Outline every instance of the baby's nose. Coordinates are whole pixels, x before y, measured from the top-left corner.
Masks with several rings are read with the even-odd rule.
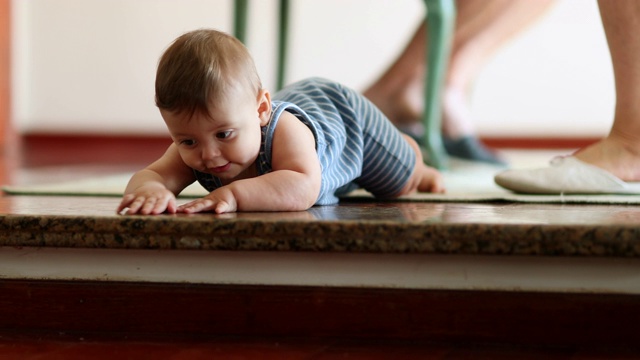
[[[208,147],[204,147],[202,151],[201,156],[203,160],[210,160],[214,159],[219,156],[220,156],[220,152],[218,148],[215,146],[206,146]]]

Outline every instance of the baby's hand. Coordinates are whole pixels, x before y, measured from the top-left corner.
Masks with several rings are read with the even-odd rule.
[[[223,187],[213,191],[208,195],[204,197],[179,206],[177,210],[178,212],[189,213],[189,214],[194,213],[212,211],[218,214],[237,211],[237,204],[233,195],[229,190]]]
[[[164,212],[175,213],[177,210],[175,197],[173,193],[160,184],[148,184],[138,188],[132,193],[126,194],[123,198],[117,209],[117,213],[120,214],[123,210],[128,208],[125,214],[129,215],[134,214],[140,214],[145,215],[154,214],[159,214]]]

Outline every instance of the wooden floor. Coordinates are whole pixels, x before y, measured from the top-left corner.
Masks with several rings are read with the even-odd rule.
[[[338,296],[334,290],[321,289],[229,287],[129,284],[125,285],[73,282],[3,281],[0,285],[0,359],[200,359],[210,358],[235,359],[568,359],[637,359],[639,355],[637,344],[637,302],[620,296],[619,307],[601,306],[606,301],[598,297],[575,298],[563,294],[564,311],[552,309],[559,295],[543,296],[516,294],[506,301],[504,294],[434,292],[378,291],[351,289]],[[501,342],[480,340],[500,333],[513,341]],[[523,320],[520,327],[505,316]],[[335,327],[334,323],[345,324],[345,331]],[[8,303],[12,299],[24,304]],[[378,336],[369,332],[377,328]],[[34,317],[33,313],[47,315]]]
[[[127,336],[122,334],[110,335],[82,334],[45,331],[16,331],[11,328],[0,328],[0,359],[209,359],[213,358],[226,359],[635,359],[640,358],[637,345],[604,347],[596,343],[577,346],[542,346],[507,343],[491,343],[463,341],[443,341],[429,342],[421,340],[402,339],[396,340],[380,338],[341,338],[318,336],[284,336],[280,337],[258,336],[225,337],[221,336],[186,337],[180,338]],[[56,156],[55,150],[47,147],[39,156],[29,153],[29,159],[16,161],[16,157],[23,157],[25,153],[5,155],[1,162],[2,173],[0,177],[3,183],[35,183],[57,179],[98,176],[124,171],[131,171],[142,166],[142,162],[120,161],[90,161],[65,163],[60,156]],[[28,203],[17,202],[4,212],[25,213],[31,211]],[[73,197],[60,202],[60,212],[69,211],[69,204],[74,202]],[[12,285],[0,279],[0,293]],[[541,211],[536,205],[531,205],[532,214]],[[63,149],[58,153],[68,157],[68,150]],[[0,300],[0,307],[12,306]],[[634,327],[627,331],[638,331]]]
[[[562,359],[585,360],[624,360],[638,359],[638,354],[631,351],[621,350],[584,350],[553,348],[515,348],[506,346],[429,344],[390,342],[359,342],[339,340],[289,339],[224,339],[220,340],[179,342],[165,341],[98,341],[87,339],[65,340],[30,339],[7,339],[0,339],[0,358],[5,359],[38,360],[45,359],[78,360],[93,359],[97,360],[128,359],[136,360],[147,359],[193,360],[206,359],[262,359],[285,360],[289,359],[316,360],[350,359],[355,360],[383,360],[396,359],[435,360],[464,359],[473,360],[532,359],[558,360]]]

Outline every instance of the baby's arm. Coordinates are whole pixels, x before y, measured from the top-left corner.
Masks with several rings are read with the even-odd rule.
[[[179,155],[176,147],[172,144],[162,157],[144,169],[133,175],[127,186],[122,200],[117,209],[117,213],[121,213],[125,208],[127,210],[126,214],[159,214],[164,212],[175,213],[177,210],[175,196],[187,186],[195,180],[192,170],[183,163]]]
[[[238,180],[215,190],[205,197],[178,207],[178,211],[189,213],[212,211],[219,213],[239,211],[294,211],[305,210],[313,206],[319,194],[321,181],[321,169],[315,146],[315,140],[309,128],[288,112],[284,112],[280,118],[274,134],[272,150],[272,172],[257,177]]]

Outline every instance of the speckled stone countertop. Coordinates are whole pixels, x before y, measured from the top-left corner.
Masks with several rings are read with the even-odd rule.
[[[478,203],[399,203],[365,201],[344,203],[338,206],[316,207],[304,212],[280,213],[258,213],[138,216],[125,216],[114,214],[119,198],[5,196],[0,199],[0,246],[14,246],[91,248],[172,249],[381,253],[468,254],[640,257],[640,207],[635,206]]]

